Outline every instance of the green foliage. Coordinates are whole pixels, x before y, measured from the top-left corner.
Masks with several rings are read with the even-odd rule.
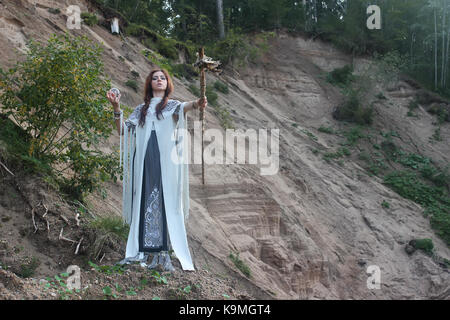
[[[428,162],[426,162],[418,167],[418,169],[422,176],[423,177],[436,185],[436,186],[441,187],[445,187],[449,189],[450,185],[450,180],[449,165],[448,165],[442,169],[436,167]]]
[[[327,81],[335,85],[343,87],[347,86],[350,82],[354,80],[354,78],[352,75],[353,69],[351,65],[347,65],[341,68],[337,68],[327,74]]]
[[[348,131],[344,131],[343,134],[346,139],[346,141],[341,145],[348,146],[355,146],[361,138],[367,138],[367,135],[362,132],[363,128],[362,126],[353,126],[355,127],[351,127]]]
[[[130,72],[131,74],[134,78],[138,78],[139,77],[139,73],[137,71],[133,70]]]
[[[171,60],[178,60],[179,56],[179,50],[185,53],[187,60],[191,61],[193,58],[193,53],[194,47],[182,42],[169,37],[165,37],[151,30],[145,26],[131,23],[125,29],[125,33],[140,38],[142,43],[148,48],[154,51]]]
[[[117,265],[109,266],[106,265],[100,266],[90,261],[88,261],[88,264],[98,272],[104,273],[110,275],[111,275],[115,273],[122,275],[126,269],[122,266]]]
[[[320,132],[328,133],[329,134],[333,134],[335,133],[333,129],[330,127],[326,127],[322,126],[317,130]]]
[[[301,129],[301,132],[305,133],[308,137],[315,141],[319,140],[318,139],[314,134],[306,129]]]
[[[48,277],[46,279],[46,283],[44,283],[44,290],[47,290],[51,288],[57,291],[59,295],[59,299],[64,300],[72,299],[71,298],[74,293],[71,289],[68,289],[66,282],[67,281],[62,278],[67,278],[69,275],[66,273],[60,273],[60,275],[55,275],[54,278]],[[74,292],[78,293],[81,291],[77,288]]]
[[[20,270],[18,273],[19,276],[23,278],[28,278],[34,275],[34,274],[36,270],[40,264],[40,262],[36,257],[32,257],[29,261],[23,264],[21,264],[20,269]]]
[[[252,36],[243,34],[239,28],[229,30],[229,31],[225,39],[216,41],[210,45],[206,46],[205,50],[209,52],[208,56],[213,56],[215,60],[219,60],[223,66],[234,63],[232,62],[236,60],[238,68],[246,65],[250,62],[256,62],[261,55],[268,50],[269,47],[267,43],[270,38],[275,36],[275,34],[270,32],[251,35]]]
[[[443,140],[440,134],[440,127],[439,127],[435,129],[432,136],[428,139],[431,141],[433,140],[436,141],[441,141]]]
[[[98,24],[98,19],[96,15],[92,13],[86,12],[82,12],[81,15],[82,20],[83,18],[83,22],[90,26],[93,26]]]
[[[130,287],[132,288],[128,288],[130,289],[125,291],[126,295],[131,296],[136,296],[137,294],[137,292],[136,292],[134,287]]]
[[[208,104],[211,105],[216,106],[217,104],[218,95],[217,94],[211,86],[207,86],[205,92],[205,94],[207,98]]]
[[[199,74],[196,69],[192,65],[183,63],[184,64],[175,64],[172,69],[174,74],[179,78],[183,77],[190,81],[191,80],[198,76]]]
[[[61,12],[59,8],[48,8],[48,12],[50,12],[52,14],[60,14]]]
[[[427,254],[430,255],[433,253],[434,246],[432,240],[427,238],[425,239],[417,239],[411,240],[409,244],[415,248],[423,251]]]
[[[330,162],[331,159],[337,159],[342,157],[345,156],[343,155],[348,156],[352,153],[345,147],[340,147],[337,152],[331,153],[333,152],[328,152],[324,154],[323,159],[328,162]]]
[[[445,108],[447,107],[446,105],[434,104],[429,108],[428,107],[428,112],[432,114],[437,115],[438,120],[438,124],[441,124],[445,122],[446,121],[450,121],[449,113],[447,109]]]
[[[216,90],[225,94],[228,94],[229,92],[228,86],[224,83],[218,80],[214,82],[214,87]]]
[[[189,90],[194,96],[199,97],[200,97],[200,89],[196,86],[192,84],[188,87]],[[209,105],[209,100],[208,103]]]
[[[377,99],[383,100],[387,100],[388,99],[384,96],[383,92],[379,92],[376,96]]]
[[[448,192],[445,188],[426,184],[420,180],[416,173],[407,171],[395,171],[388,174],[384,177],[384,183],[389,186],[400,195],[421,205],[425,208],[424,214],[430,217],[430,221],[431,225],[448,245],[450,245],[450,198]]]
[[[159,272],[155,270],[152,270],[151,277],[156,280],[157,283],[160,284],[167,284],[168,282],[166,277],[162,276],[161,276]]]
[[[98,231],[101,231],[105,233],[110,233],[114,234],[125,241],[128,238],[129,226],[125,223],[123,221],[120,217],[103,217],[101,218],[97,218],[89,223],[89,227],[94,229]]]
[[[136,92],[138,91],[138,85],[136,81],[137,80],[127,80],[125,84],[127,86],[131,88]]]
[[[239,258],[239,254],[238,252],[235,256],[231,251],[229,257],[235,265],[242,273],[248,277],[251,277],[251,273],[250,268]]]
[[[416,109],[420,106],[419,105],[417,101],[418,100],[413,100],[408,104],[408,108],[411,112],[412,111]]]
[[[117,164],[118,155],[114,153],[106,155],[94,148],[108,138],[112,131],[111,115],[103,89],[110,87],[110,82],[102,79],[103,67],[101,60],[101,50],[99,46],[95,46],[85,37],[72,37],[67,33],[63,36],[51,36],[46,47],[30,40],[26,59],[18,63],[6,73],[0,69],[0,101],[2,105],[2,113],[6,116],[11,115],[26,134],[26,138],[19,142],[28,148],[27,152],[15,155],[37,166],[50,168],[54,179],[60,185],[60,190],[77,199],[82,199],[85,192],[91,192],[99,187],[101,182],[111,179],[116,180],[116,175],[119,171]],[[17,152],[21,148],[15,148]]]
[[[213,105],[214,114],[219,118],[221,125],[224,129],[234,129],[234,125],[229,111],[223,107],[218,105]]]
[[[105,299],[116,298],[117,298],[117,294],[113,293],[112,288],[108,286],[105,286],[102,291],[103,291],[103,293],[105,297]]]
[[[333,117],[338,120],[352,122],[362,125],[368,125],[372,124],[372,119],[373,111],[372,107],[363,107],[357,94],[355,91],[351,90],[347,95],[346,101],[338,107],[336,109],[333,113]]]
[[[146,57],[154,64],[158,66],[167,70],[172,77],[174,74],[173,68],[171,64],[170,60],[160,55],[149,50],[144,50],[143,49],[142,54]]]

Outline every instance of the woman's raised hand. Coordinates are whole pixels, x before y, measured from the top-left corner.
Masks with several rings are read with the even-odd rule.
[[[198,105],[200,109],[204,109],[207,105],[207,100],[206,96],[203,96],[203,97],[197,100],[197,105]]]
[[[115,109],[117,109],[119,108],[119,104],[121,95],[120,92],[118,96],[116,96],[116,94],[110,90],[107,93],[107,97],[108,99]]]

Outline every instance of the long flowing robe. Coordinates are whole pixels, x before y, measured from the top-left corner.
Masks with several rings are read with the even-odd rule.
[[[162,112],[163,118],[158,121],[155,110],[156,104],[160,102],[161,98],[155,97],[151,99],[144,127],[138,126],[140,113],[144,104],[137,106],[133,112],[125,122],[126,126],[124,132],[123,141],[121,135],[120,148],[120,162],[123,166],[123,215],[125,222],[131,225],[126,248],[126,259],[145,255],[139,249],[139,226],[143,172],[145,154],[152,128],[156,133],[160,155],[161,175],[167,225],[170,241],[175,254],[184,270],[194,270],[186,236],[185,223],[189,215],[189,200],[187,116],[183,114],[186,103],[170,99]],[[177,124],[173,119],[172,115],[175,111],[179,114]]]

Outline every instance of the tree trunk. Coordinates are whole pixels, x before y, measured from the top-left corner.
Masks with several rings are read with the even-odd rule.
[[[136,5],[134,9],[133,13],[130,19],[131,22],[135,21],[134,20],[134,18],[136,14],[138,8],[140,4],[140,0],[137,0]]]
[[[187,38],[187,30],[186,17],[186,13],[184,4],[184,0],[181,0],[180,4],[181,8],[181,24],[183,32],[183,39],[186,40]]]
[[[219,37],[220,39],[224,39],[225,37],[224,25],[223,16],[223,1],[221,0],[216,0],[217,13],[217,17],[219,33]]]
[[[442,55],[441,78],[441,87],[444,87],[444,79],[445,61],[445,32],[446,18],[447,6],[444,0],[444,10],[442,26]]]
[[[434,9],[434,14],[435,32],[435,67],[435,80],[435,90],[437,90],[437,55],[437,19],[436,6]]]
[[[448,74],[447,72],[448,68],[448,59],[449,53],[448,55],[449,50],[450,40],[450,26],[447,31],[447,44],[446,51],[447,53],[445,59],[445,64],[444,81],[444,87],[446,87],[446,81]]]
[[[414,58],[413,47],[415,39],[415,32],[412,32],[411,36],[410,53],[411,62],[410,62],[412,69],[414,66]]]

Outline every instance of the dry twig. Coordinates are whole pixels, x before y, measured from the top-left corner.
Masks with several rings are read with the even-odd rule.
[[[4,165],[0,160],[0,165],[9,173],[13,176],[15,175],[5,166],[7,165]]]
[[[82,237],[79,242],[76,248],[75,253],[75,254],[79,254],[78,253],[82,240],[85,238],[83,237]]]
[[[34,233],[36,233],[38,229],[38,228],[35,221],[35,208],[32,208],[32,213],[31,211],[32,217],[32,219],[33,225],[35,229]]]
[[[59,240],[62,240],[74,243],[78,243],[77,242],[71,239],[67,238],[63,236],[63,228],[62,228],[59,236]]]

